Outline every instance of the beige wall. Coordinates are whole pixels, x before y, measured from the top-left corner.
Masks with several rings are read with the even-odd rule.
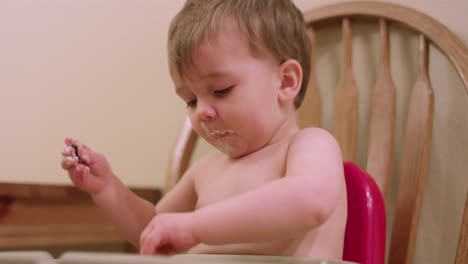
[[[101,0],[65,1],[0,0],[0,180],[4,182],[25,182],[61,184],[70,182],[59,166],[63,136],[72,135],[81,139],[92,147],[107,154],[116,172],[126,184],[134,186],[162,186],[168,154],[184,117],[184,103],[175,97],[166,67],[166,33],[170,19],[183,4],[184,0],[136,1]],[[452,66],[436,49],[431,48],[431,75],[436,97],[433,148],[426,196],[424,202],[416,256],[416,263],[453,263],[464,198],[468,184],[465,166],[468,160],[468,99]],[[468,2],[464,0],[393,0],[393,2],[411,6],[436,18],[468,43],[468,34],[465,18],[468,13]],[[363,98],[360,110],[360,123],[367,121],[368,93],[374,80],[375,69],[364,67],[364,60],[376,60],[376,48],[367,49],[366,43],[377,43],[377,28],[368,28],[357,25],[355,30],[361,29],[366,33],[354,39],[355,69],[356,80]],[[410,50],[417,44],[410,32],[392,27],[391,38],[392,53],[397,57],[392,62],[395,83],[401,95],[412,86],[416,54]],[[337,64],[326,61],[337,59],[319,47],[319,86],[324,99],[324,126],[331,130],[332,100],[339,71]],[[302,10],[338,1],[320,0],[295,0]],[[366,131],[360,129],[359,163],[365,163]],[[318,44],[323,46],[339,38],[339,33],[323,31]],[[403,125],[405,110],[405,98],[399,96],[398,124]],[[401,152],[402,135],[398,134],[396,153]],[[203,144],[196,156],[212,149]],[[340,47],[336,46],[335,53],[340,54]],[[394,170],[399,171],[397,162]]]
[[[94,148],[107,154],[116,172],[128,185],[141,186],[147,185],[156,186],[162,184],[168,153],[185,111],[184,106],[174,95],[166,64],[166,35],[169,22],[181,5],[182,1],[125,1],[103,0],[66,1],[2,0],[0,6],[0,118],[1,122],[0,151],[0,178],[5,182],[70,183],[59,165],[64,136],[69,135],[77,137]]]

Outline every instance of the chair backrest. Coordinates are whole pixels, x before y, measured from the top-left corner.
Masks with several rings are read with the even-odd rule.
[[[345,233],[343,256],[343,260],[357,262],[363,264],[385,264],[386,221],[386,217],[383,196],[373,178],[352,162],[344,162],[344,168],[346,183],[348,203],[348,215]]]
[[[434,109],[434,95],[429,76],[429,43],[438,48],[454,65],[465,86],[464,96],[468,95],[468,50],[461,40],[436,20],[418,11],[398,5],[379,2],[354,2],[331,5],[305,12],[305,19],[309,26],[310,35],[314,43],[315,31],[337,22],[342,24],[344,55],[340,80],[336,90],[333,123],[333,132],[339,142],[345,160],[356,161],[358,130],[359,93],[354,80],[352,64],[352,43],[351,22],[355,21],[378,24],[380,33],[380,61],[371,98],[368,138],[367,159],[362,166],[375,180],[384,195],[388,192],[388,183],[392,174],[391,167],[397,160],[402,160],[397,173],[398,179],[397,196],[392,214],[393,222],[391,226],[390,243],[388,258],[388,263],[413,263],[413,259],[420,214],[428,171],[431,150]],[[419,35],[418,61],[416,81],[409,97],[401,159],[394,157],[394,140],[396,132],[396,89],[392,80],[390,62],[389,27],[392,23],[408,28]],[[460,239],[458,253],[468,249],[466,244]],[[314,78],[309,84],[309,89],[318,90]],[[308,125],[321,126],[320,122],[312,124],[312,120],[321,120],[317,117],[311,117]],[[302,109],[305,117],[316,114],[308,109]],[[320,103],[320,96],[312,100],[315,104]],[[466,220],[464,220],[462,230],[466,230]],[[312,57],[312,63],[316,63],[316,58]],[[314,91],[310,96],[319,93]],[[457,255],[457,261],[462,258]]]
[[[386,199],[393,166],[397,164],[398,187],[393,191],[396,195],[393,208],[387,208],[387,215],[393,215],[390,228],[388,262],[393,264],[412,263],[414,254],[420,214],[428,171],[431,152],[433,119],[434,113],[434,95],[428,74],[429,56],[429,45],[433,45],[452,62],[465,87],[464,96],[468,96],[468,50],[460,39],[436,20],[416,10],[398,5],[381,2],[365,2],[354,1],[330,5],[304,12],[305,18],[312,43],[316,42],[315,37],[318,30],[330,26],[342,25],[343,45],[344,49],[341,75],[338,83],[334,100],[333,125],[332,131],[340,145],[344,160],[356,162],[358,134],[359,90],[354,80],[352,57],[352,38],[351,25],[356,21],[378,25],[380,34],[380,61],[371,98],[368,137],[367,159],[359,165],[373,177]],[[404,139],[398,146],[402,146],[402,151],[395,158],[396,110],[397,92],[391,76],[389,34],[389,27],[394,24],[409,29],[419,35],[418,62],[416,81],[409,94],[407,115],[402,119],[406,121]],[[166,187],[167,191],[176,183],[188,166],[197,138],[187,119],[177,143],[170,161]],[[311,54],[312,67],[307,95],[299,111],[299,120],[302,126],[322,126],[322,116],[328,113],[322,107],[322,99],[316,81],[315,69],[317,49],[313,43]],[[457,263],[467,263],[468,242],[462,236],[466,236],[468,221],[466,216],[462,224],[456,259]]]

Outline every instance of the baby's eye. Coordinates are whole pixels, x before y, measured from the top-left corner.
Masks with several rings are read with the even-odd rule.
[[[190,108],[195,107],[197,103],[197,99],[194,99],[187,102],[187,107]]]
[[[215,90],[214,93],[215,95],[220,96],[226,95],[231,91],[234,86],[229,86],[229,87],[219,90]]]

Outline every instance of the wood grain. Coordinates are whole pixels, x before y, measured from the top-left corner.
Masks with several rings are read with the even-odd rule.
[[[396,90],[392,78],[390,68],[390,59],[389,36],[387,21],[382,19],[379,21],[380,27],[380,64],[376,83],[372,93],[370,128],[367,163],[367,171],[374,179],[384,195],[387,193],[387,186],[391,173],[391,169],[393,157],[393,150],[395,129],[396,109]]]
[[[420,212],[426,181],[431,147],[434,100],[432,88],[428,76],[428,46],[426,38],[420,35],[419,58],[419,73],[410,98],[408,115],[406,125],[406,131],[399,185],[390,246],[389,259],[389,263],[412,263],[419,221]]]
[[[311,45],[311,67],[309,81],[307,90],[302,104],[298,111],[298,122],[301,128],[310,127],[321,127],[321,117],[322,113],[321,96],[317,85],[316,72],[316,47],[315,32],[312,27],[308,27],[307,32]]]
[[[185,121],[175,145],[168,164],[168,172],[166,178],[165,184],[164,193],[166,193],[176,184],[188,167],[190,163],[192,156],[198,137],[198,136],[192,129],[190,118],[186,117]]]
[[[466,196],[465,194],[465,199],[464,212],[461,226],[460,231],[457,249],[457,251],[455,263],[458,264],[464,264],[468,263],[468,190]]]
[[[379,2],[361,1],[352,1],[342,3],[334,4],[310,10],[304,13],[304,17],[307,22],[317,27],[321,24],[325,25],[332,20],[340,19],[343,17],[363,17],[382,18],[397,23],[403,24],[404,26],[422,34],[444,53],[453,64],[463,80],[466,94],[468,94],[468,49],[462,40],[435,19],[425,14],[414,9],[395,4]]]
[[[353,75],[352,66],[352,38],[351,27],[349,19],[344,18],[342,23],[343,39],[344,51],[343,58],[343,62],[340,80],[336,92],[335,99],[334,122],[333,133],[339,144],[342,152],[343,160],[348,161],[355,161],[356,154],[357,140],[358,97],[357,90]]]
[[[60,246],[73,246],[95,244],[117,244],[128,245],[126,241],[117,231],[109,220],[98,209],[88,195],[71,186],[62,186],[27,184],[11,184],[1,183],[0,188],[0,248],[5,250]],[[155,203],[160,199],[162,193],[158,190],[139,188],[131,190],[141,197]]]
[[[0,183],[0,197],[4,198],[19,199],[55,200],[63,201],[64,200],[72,201],[85,200],[90,200],[90,196],[86,193],[73,186],[65,185],[32,184],[8,183]],[[160,197],[161,192],[157,189],[145,188],[137,188],[129,187],[133,192],[139,196],[152,202],[156,202]]]

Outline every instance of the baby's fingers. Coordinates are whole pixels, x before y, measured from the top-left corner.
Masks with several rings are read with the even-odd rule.
[[[76,153],[79,158],[80,162],[85,163],[83,164],[89,165],[91,164],[90,153],[91,152],[87,149],[84,149],[83,147],[85,145],[82,145],[82,147],[79,148],[77,146],[77,153]]]
[[[74,145],[78,147],[79,148],[84,149],[88,151],[91,151],[91,149],[87,146],[81,142],[76,139],[73,138],[68,136],[69,137],[66,137],[64,141],[67,146],[71,146]]]
[[[92,153],[91,149],[77,140],[70,137],[66,137],[65,140],[65,144],[67,145],[62,152],[63,157],[64,156],[77,156],[78,158],[78,162],[83,163],[89,166],[91,162],[90,155],[88,154]]]
[[[156,225],[155,227],[154,218],[146,228],[145,228],[141,234],[140,239],[140,254],[145,255],[166,255],[166,253],[159,250],[163,245],[166,239],[164,239],[164,234]]]
[[[140,254],[143,254],[143,249],[147,239],[149,236],[153,228],[152,221],[144,228],[144,229],[140,235],[139,245],[140,249]]]
[[[77,165],[79,161],[77,157],[75,156],[64,156],[61,161],[61,165],[63,169],[68,170],[74,166],[76,166]]]
[[[151,255],[155,254],[155,249],[159,247],[161,243],[161,237],[157,234],[153,234],[151,235],[146,236],[141,240],[140,245],[140,254],[145,255]]]
[[[69,170],[69,174],[70,178],[75,185],[89,192],[90,190],[94,183],[95,176],[90,173],[90,170],[88,166],[79,163],[75,165],[77,166],[72,166]]]
[[[74,144],[78,145],[79,143],[79,141],[71,137],[67,136],[64,141],[64,143],[68,146],[72,146],[70,145]]]
[[[61,155],[65,157],[70,156],[74,156],[74,149],[72,147],[68,146],[66,146],[62,151]]]

